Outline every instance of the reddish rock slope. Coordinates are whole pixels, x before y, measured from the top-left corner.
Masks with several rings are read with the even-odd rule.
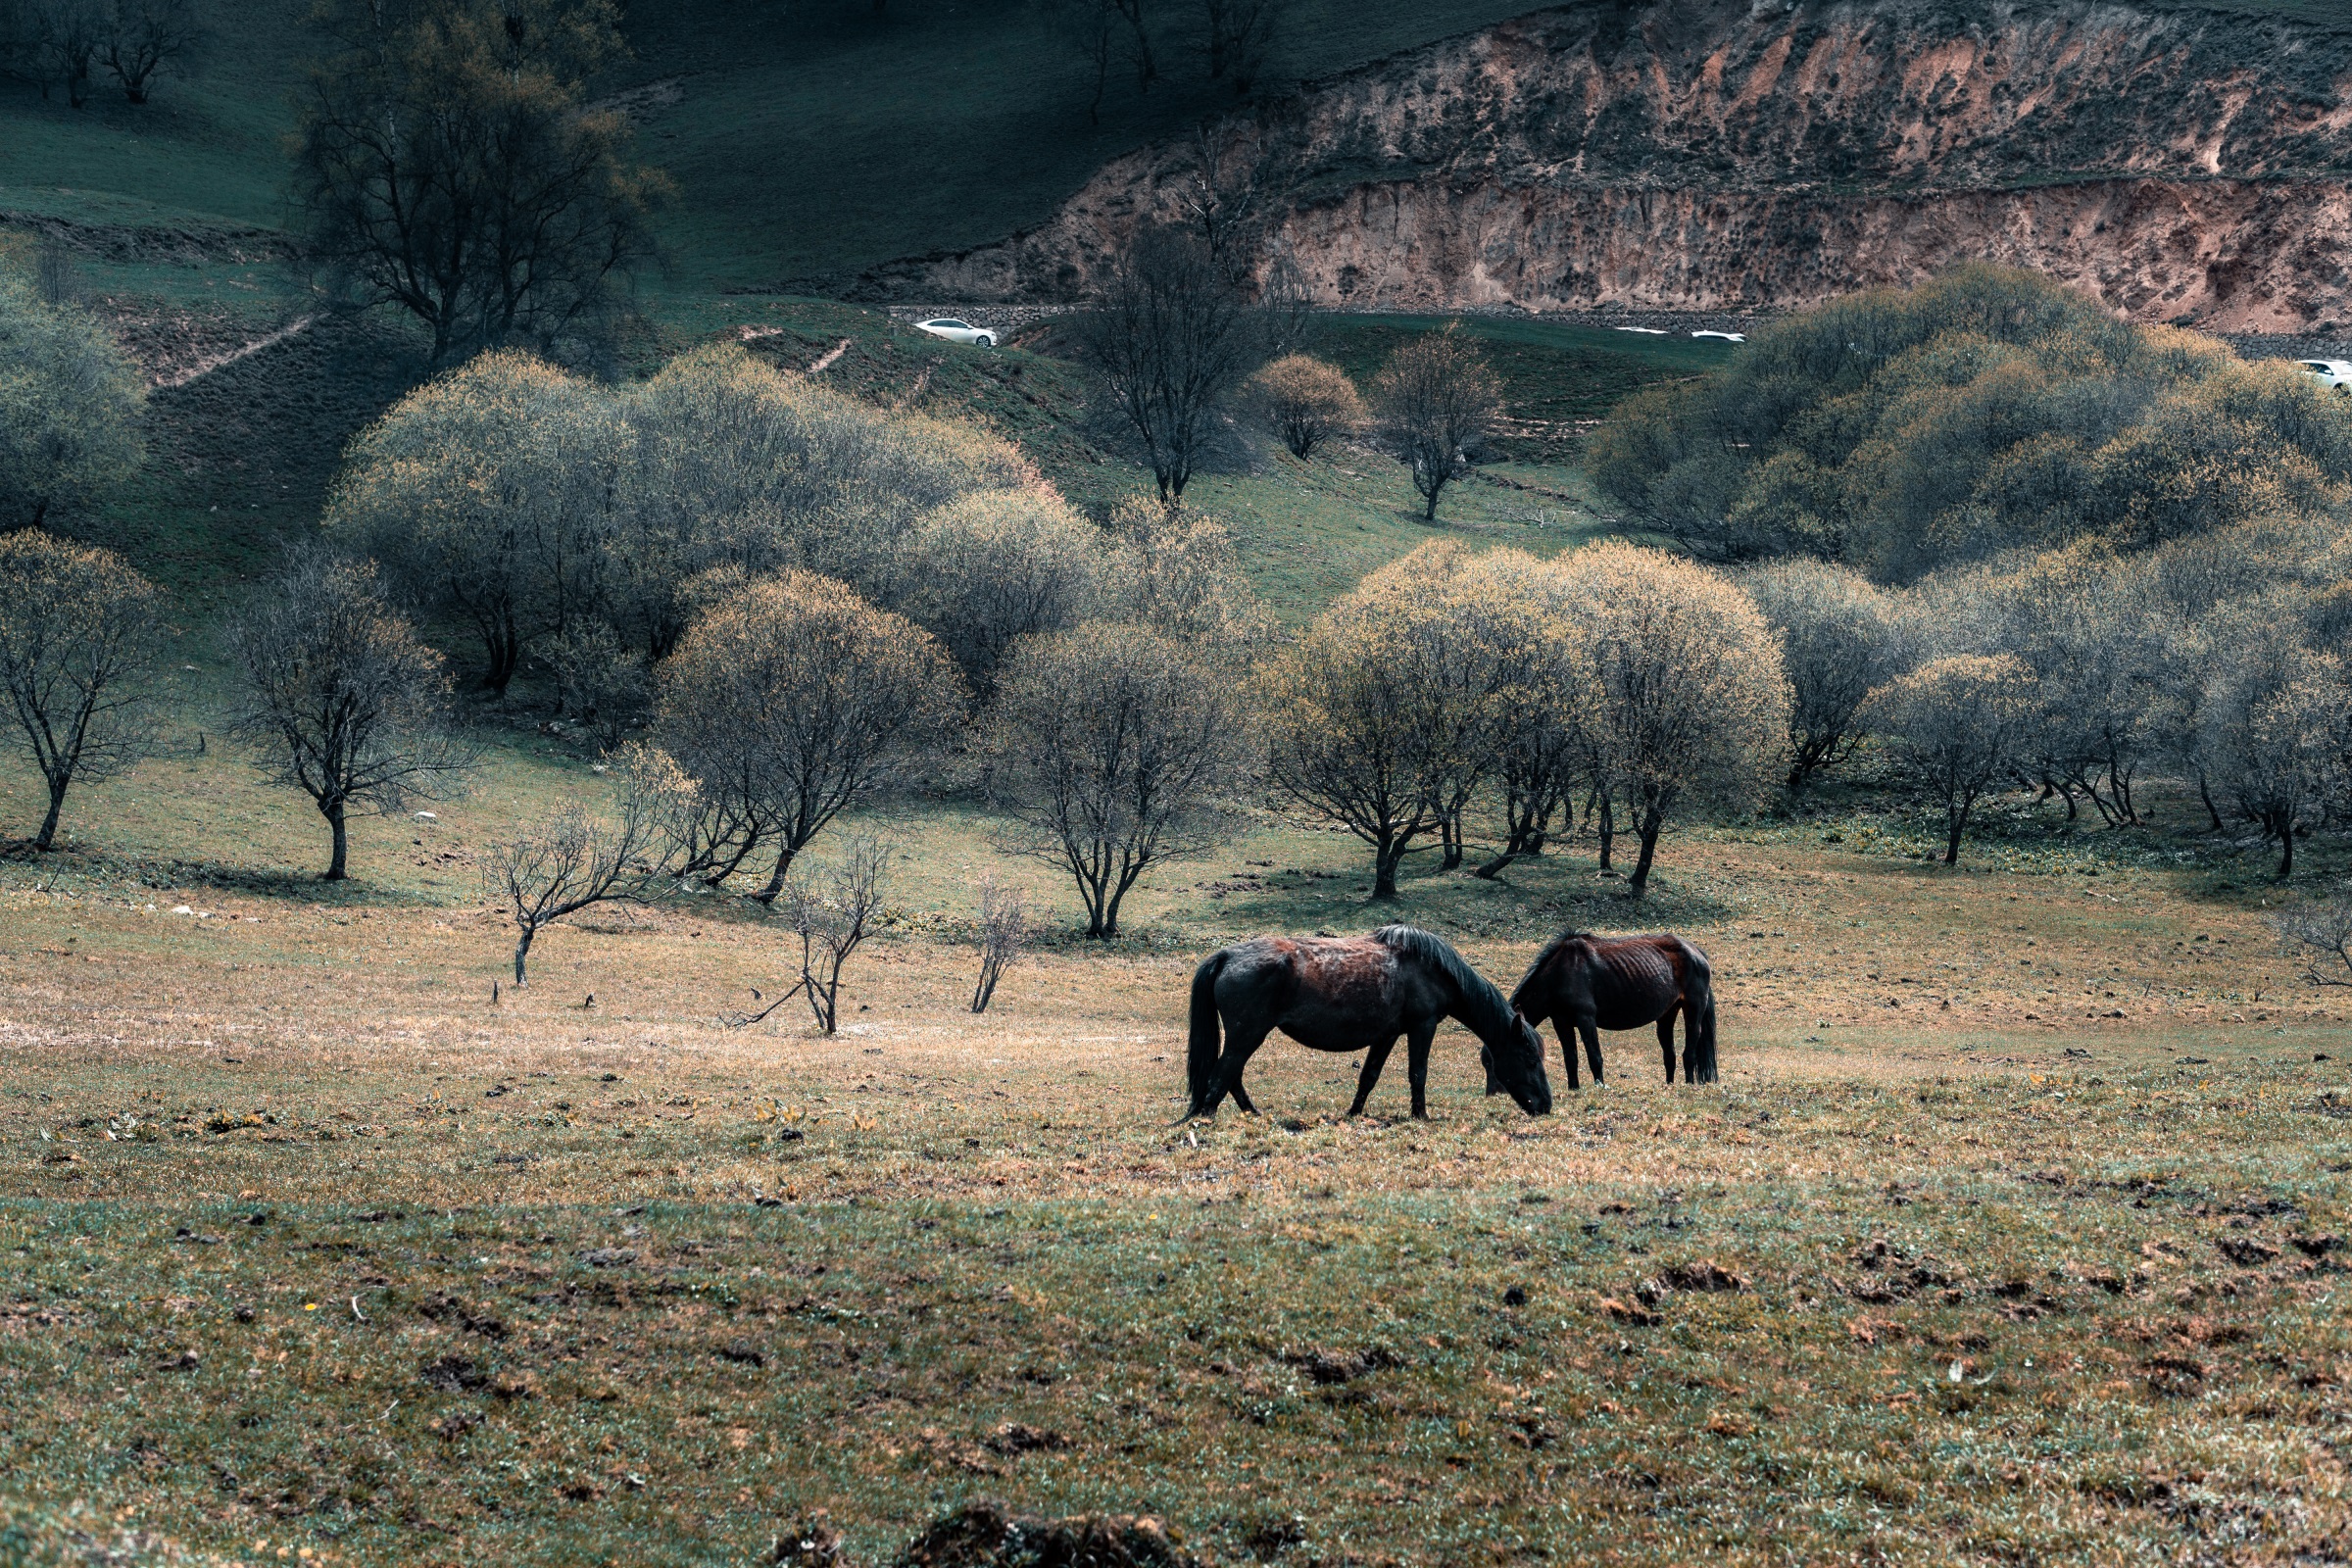
[[[2352,320],[2352,34],[2235,15],[2063,0],[1658,0],[1658,4],[1572,4],[1417,50],[1233,117],[1214,128],[1226,187],[1257,190],[1246,234],[1260,270],[1287,253],[1323,302],[1371,308],[1727,309],[1796,306],[1859,286],[1909,281],[1966,257],[2037,267],[2146,319],[2191,318],[2212,330],[2297,331]],[[1200,161],[1192,142],[1152,146],[1107,165],[1042,228],[973,252],[914,259],[867,274],[869,297],[1050,302],[1083,297],[1121,239],[1146,216],[1174,216]]]

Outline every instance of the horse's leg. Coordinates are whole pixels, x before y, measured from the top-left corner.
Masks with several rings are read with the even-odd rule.
[[[1353,1102],[1348,1113],[1351,1117],[1362,1114],[1369,1096],[1395,1045],[1394,1037],[1380,1042],[1369,1049],[1359,1074],[1359,1081]]]
[[[1576,1047],[1576,1026],[1573,1020],[1562,1013],[1554,1017],[1553,1021],[1556,1034],[1559,1040],[1568,1086],[1572,1092],[1581,1090],[1580,1072]]]
[[[1250,1057],[1262,1044],[1270,1030],[1259,1028],[1252,1032],[1232,1031],[1228,1033],[1224,1052],[1220,1061],[1220,1077],[1210,1102],[1212,1112],[1218,1101],[1229,1094],[1239,1109],[1248,1114],[1256,1114],[1256,1109],[1242,1083],[1243,1073]]]
[[[1588,1018],[1580,1021],[1580,1027],[1592,1075],[1596,1086],[1604,1082],[1603,1065],[1598,1032],[1595,1020]]]
[[[1676,1059],[1674,1035],[1676,1019],[1681,1005],[1679,1002],[1664,1012],[1656,1022],[1657,1035],[1663,1052],[1666,1082],[1671,1085],[1675,1079]],[[1686,1078],[1688,1078],[1688,1050],[1694,1042],[1690,1026],[1687,1022],[1685,1027],[1686,1047]]]
[[[1412,1114],[1415,1119],[1427,1120],[1426,1092],[1429,1059],[1436,1027],[1435,1019],[1414,1028],[1407,1034],[1408,1070],[1412,1102]]]

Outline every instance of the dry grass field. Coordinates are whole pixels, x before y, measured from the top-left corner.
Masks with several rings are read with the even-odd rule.
[[[1480,1095],[1472,1042],[1442,1035],[1429,1123],[1405,1121],[1400,1065],[1360,1122],[1343,1120],[1354,1064],[1272,1044],[1251,1074],[1265,1115],[1179,1128],[1184,986],[1198,954],[1245,931],[1369,926],[1349,841],[1268,825],[1210,863],[1171,868],[1116,954],[1054,942],[1013,969],[985,1018],[962,1010],[973,962],[952,928],[984,852],[951,812],[902,819],[910,915],[852,964],[848,1028],[828,1041],[788,1010],[746,1030],[719,1022],[785,972],[779,932],[715,900],[555,930],[536,949],[530,992],[490,998],[509,941],[461,874],[472,832],[549,782],[517,764],[433,824],[375,823],[358,845],[359,889],[168,867],[174,835],[208,814],[228,859],[301,863],[310,827],[214,752],[145,770],[150,814],[103,812],[139,855],[9,862],[0,920],[0,1460],[9,1494],[79,1519],[3,1528],[248,1563],[759,1562],[789,1519],[824,1507],[864,1563],[962,1498],[1159,1513],[1222,1562],[2329,1562],[2352,1556],[2352,1342],[2342,1297],[2352,1128],[2346,996],[2298,985],[2224,856],[2023,821],[1957,876],[1919,863],[1894,818],[1730,827],[1673,840],[1652,910],[1631,913],[1580,850],[1487,884],[1422,871],[1402,906],[1508,982],[1551,924],[1672,921],[1710,949],[1725,1001],[1723,1084],[1666,1088],[1647,1033],[1611,1037],[1610,1077],[1535,1121]]]

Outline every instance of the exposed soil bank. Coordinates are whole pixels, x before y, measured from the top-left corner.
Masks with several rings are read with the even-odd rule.
[[[1861,286],[1909,282],[1965,258],[2034,267],[2090,291],[2135,317],[2238,332],[2322,333],[2352,318],[2352,35],[2274,20],[2069,0],[2030,6],[1999,0],[1672,0],[1632,8],[1595,1],[1538,14],[1402,55],[1227,118],[1208,134],[1222,199],[1248,209],[1240,231],[1261,272],[1287,253],[1321,303],[1362,309],[1741,310],[1796,307]],[[1190,139],[1144,149],[1107,165],[1043,228],[980,249],[877,268],[860,284],[869,298],[1045,302],[1082,298],[1139,220],[1176,216],[1200,182],[1203,143]]]

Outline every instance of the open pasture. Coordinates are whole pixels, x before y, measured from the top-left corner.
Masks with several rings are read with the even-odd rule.
[[[1408,876],[1401,914],[1445,929],[1507,987],[1553,917],[1616,925],[1667,915],[1712,954],[1723,1003],[1723,1084],[1665,1088],[1648,1032],[1608,1037],[1610,1074],[1541,1120],[1480,1096],[1474,1042],[1450,1026],[1438,1040],[1430,1122],[1405,1121],[1401,1061],[1351,1124],[1352,1061],[1270,1044],[1250,1073],[1264,1114],[1180,1128],[1183,992],[1198,954],[1246,931],[1372,925],[1339,836],[1275,829],[1227,855],[1272,865],[1178,868],[1115,952],[1054,945],[1014,966],[987,1016],[965,1013],[971,956],[937,920],[912,916],[852,966],[844,1033],[820,1040],[789,1009],[749,1030],[718,1022],[784,972],[778,932],[712,901],[549,934],[530,992],[489,999],[509,940],[495,919],[405,862],[375,889],[143,887],[102,867],[12,875],[0,908],[1,1460],[22,1495],[87,1498],[96,1531],[148,1532],[229,1561],[751,1562],[802,1509],[827,1507],[858,1560],[879,1560],[957,1499],[1158,1512],[1221,1561],[2319,1561],[2343,1554],[2351,1351],[2340,1299],[2348,1117],[2342,999],[2298,986],[2253,909],[2180,870],[1994,851],[1976,875],[1931,872],[1852,825],[1834,847],[1818,828],[1731,830],[1676,841],[1657,908],[1635,916],[1576,853],[1515,869],[1508,888]],[[952,908],[954,833],[940,836],[908,905]]]

